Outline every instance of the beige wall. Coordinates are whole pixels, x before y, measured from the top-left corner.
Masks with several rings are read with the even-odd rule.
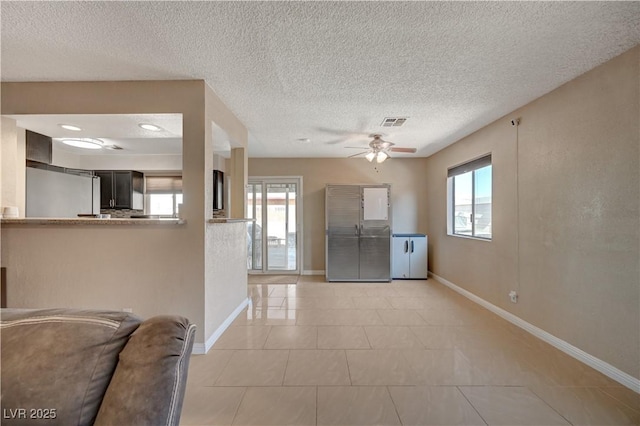
[[[391,183],[393,232],[398,233],[420,232],[426,233],[427,186],[425,178],[426,158],[393,158],[379,165],[370,163],[363,158],[285,159],[270,159],[250,158],[249,163],[249,176],[303,176],[303,233],[304,237],[303,248],[303,271],[323,271],[325,267],[325,184],[358,184]]]
[[[640,377],[640,275],[639,264],[640,100],[640,47],[636,47],[428,158],[426,165],[427,192],[429,197],[427,212],[431,271],[635,377]],[[446,236],[446,178],[447,168],[487,152],[493,153],[493,241],[485,242]],[[510,304],[507,294],[513,288],[521,295],[517,304]],[[521,116],[517,144],[516,129],[510,125],[509,119]]]
[[[19,208],[19,217],[24,217],[25,211],[26,199],[24,188],[26,184],[25,163],[25,133],[24,129],[18,128],[15,120],[4,117],[2,116],[0,126],[1,135],[0,144],[0,170],[6,171],[0,178],[0,214],[4,207],[13,206]]]
[[[56,227],[2,226],[2,265],[7,267],[7,300],[11,307],[56,306],[66,301],[70,307],[132,307],[135,312],[146,316],[168,312],[180,313],[197,324],[196,343],[202,343],[209,337],[205,335],[205,287],[216,279],[213,272],[206,270],[206,258],[216,255],[215,248],[207,244],[207,219],[211,217],[212,168],[213,158],[210,125],[205,125],[212,115],[219,126],[242,142],[243,126],[210,91],[203,81],[130,81],[118,82],[2,83],[2,114],[81,114],[178,113],[183,115],[183,144],[182,167],[184,201],[182,213],[187,223],[174,229],[102,226],[76,227]],[[43,295],[55,290],[55,297],[46,300]],[[11,172],[2,168],[2,178],[11,177]]]
[[[225,186],[229,191],[230,206],[225,206],[227,217],[238,218],[244,218],[244,194],[247,181],[248,141],[248,135],[247,130],[244,126],[226,107],[210,87],[206,86],[205,94],[208,140],[212,141],[207,146],[207,158],[211,158],[215,152],[214,147],[229,142],[231,149],[231,159],[228,170],[223,170],[232,185]],[[209,163],[211,170],[215,169],[220,161],[217,157]],[[212,192],[208,192],[207,206],[212,206]],[[228,141],[213,141],[215,137],[228,139]],[[214,127],[219,127],[222,131],[214,132]],[[212,172],[208,178],[212,182]]]
[[[202,265],[182,252],[185,246],[182,241],[185,229],[179,226],[161,227],[139,226],[67,226],[9,225],[3,224],[2,229],[2,265],[7,267],[8,279],[7,299],[9,307],[30,308],[61,307],[119,310],[125,308],[132,308],[133,312],[145,318],[160,314],[175,314],[187,316],[202,329],[204,285],[198,286],[193,277],[203,270]]]

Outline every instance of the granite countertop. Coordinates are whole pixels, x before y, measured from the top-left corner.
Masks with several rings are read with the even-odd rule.
[[[97,218],[8,218],[3,218],[0,222],[3,225],[144,225],[182,225],[187,222],[182,219],[167,218],[155,219],[142,219],[120,218],[101,219]]]
[[[213,218],[206,221],[209,223],[228,223],[247,222],[254,222],[255,220],[256,219],[246,218]]]
[[[111,218],[107,219],[93,218],[3,218],[0,222],[3,225],[182,225],[186,223],[185,219],[173,218]],[[213,218],[207,220],[207,223],[216,224],[247,222],[254,222],[256,219],[240,218]]]

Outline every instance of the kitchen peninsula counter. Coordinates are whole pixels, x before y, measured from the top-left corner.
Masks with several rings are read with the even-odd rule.
[[[96,218],[7,218],[3,218],[0,222],[1,225],[81,225],[94,225],[121,226],[125,225],[160,226],[183,225],[187,223],[184,219],[165,218],[155,219],[141,219],[119,218],[102,219]]]
[[[206,222],[215,224],[226,223],[233,223],[244,222],[246,223],[255,221],[255,219],[247,218],[212,218],[214,219],[210,219]]]

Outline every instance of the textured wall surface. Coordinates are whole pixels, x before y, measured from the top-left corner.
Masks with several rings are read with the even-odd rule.
[[[206,250],[208,254],[206,258],[205,311],[205,342],[227,318],[247,297],[247,224],[243,222],[207,224]]]
[[[636,47],[553,91],[429,158],[426,165],[429,201],[427,215],[430,244],[430,266],[433,272],[635,377],[640,377],[640,265],[640,200],[638,187],[640,169],[640,47]],[[487,152],[493,154],[493,241],[487,242],[446,236],[446,169]],[[510,304],[507,295],[512,288],[521,294],[517,304]],[[511,127],[509,119],[521,117],[520,128]]]

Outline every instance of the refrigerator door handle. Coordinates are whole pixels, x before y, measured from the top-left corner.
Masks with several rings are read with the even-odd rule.
[[[408,242],[409,241],[405,240],[404,245],[404,253],[407,253],[408,251]]]
[[[414,241],[411,241],[411,253],[415,252],[414,251]]]

